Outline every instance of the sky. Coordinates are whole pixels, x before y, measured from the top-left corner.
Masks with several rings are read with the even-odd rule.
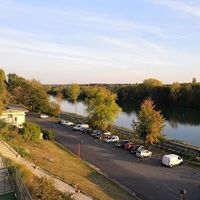
[[[55,0],[0,0],[0,66],[4,69],[6,73],[15,73],[29,79],[36,79],[44,83],[52,84],[77,83],[138,83],[148,78],[155,78],[160,80],[164,83],[181,82],[191,82],[194,76],[200,82],[200,0]]]

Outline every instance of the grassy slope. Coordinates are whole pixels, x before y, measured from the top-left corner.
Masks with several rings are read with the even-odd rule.
[[[29,143],[25,142],[20,138],[19,138],[12,141],[12,146],[17,147],[15,148],[21,147],[30,150],[30,159],[39,166],[48,171],[60,177],[64,180],[74,185],[77,185],[80,189],[93,197],[97,199],[104,200],[134,200],[135,198],[127,192],[98,173],[82,161],[78,161],[76,157],[69,152],[64,150],[52,142],[48,141],[41,141],[37,143]]]

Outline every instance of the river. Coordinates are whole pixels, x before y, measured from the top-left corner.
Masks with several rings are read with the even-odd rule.
[[[167,138],[177,140],[183,141],[191,144],[200,147],[200,110],[181,108],[163,108],[165,107],[161,108],[163,116],[164,116],[165,120],[164,134]],[[136,106],[132,105],[120,105],[123,111],[120,113],[114,123],[119,126],[129,128],[131,128],[131,124],[133,119],[137,122],[137,117],[138,109]],[[67,112],[75,113],[75,108],[74,104],[66,100],[62,100],[60,105],[62,111]],[[86,110],[87,106],[82,102],[77,102],[77,108],[78,114],[85,116],[87,116],[87,114]],[[50,100],[52,101],[56,101],[54,97],[50,95]]]

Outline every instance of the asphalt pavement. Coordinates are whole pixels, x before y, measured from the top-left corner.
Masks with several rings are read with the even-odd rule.
[[[41,119],[36,115],[28,114],[28,119],[33,122],[40,124],[42,127],[54,130],[57,134],[55,140],[74,153],[77,154],[78,143],[81,143],[81,158],[89,162],[100,169],[111,178],[117,181],[135,193],[139,197],[144,200],[180,200],[180,190],[185,189],[187,190],[186,200],[200,200],[200,170],[184,164],[183,165],[172,168],[165,167],[161,165],[161,156],[154,156],[151,158],[141,159],[136,157],[125,150],[116,148],[113,144],[108,144],[103,141],[95,139],[89,135],[73,131],[72,127],[63,126],[59,124],[53,119]]]

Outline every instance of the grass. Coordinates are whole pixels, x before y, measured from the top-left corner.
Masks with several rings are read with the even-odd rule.
[[[20,137],[19,137],[9,142],[13,147],[18,148],[20,147],[26,149],[30,152],[28,159],[29,159],[39,166],[48,171],[54,174],[69,183],[76,186],[82,191],[83,191],[96,199],[107,200],[135,200],[136,198],[116,184],[112,182],[100,174],[85,163],[86,162],[78,161],[77,159],[73,154],[65,150],[59,146],[50,141],[40,141],[36,143],[30,142],[26,142]]]

